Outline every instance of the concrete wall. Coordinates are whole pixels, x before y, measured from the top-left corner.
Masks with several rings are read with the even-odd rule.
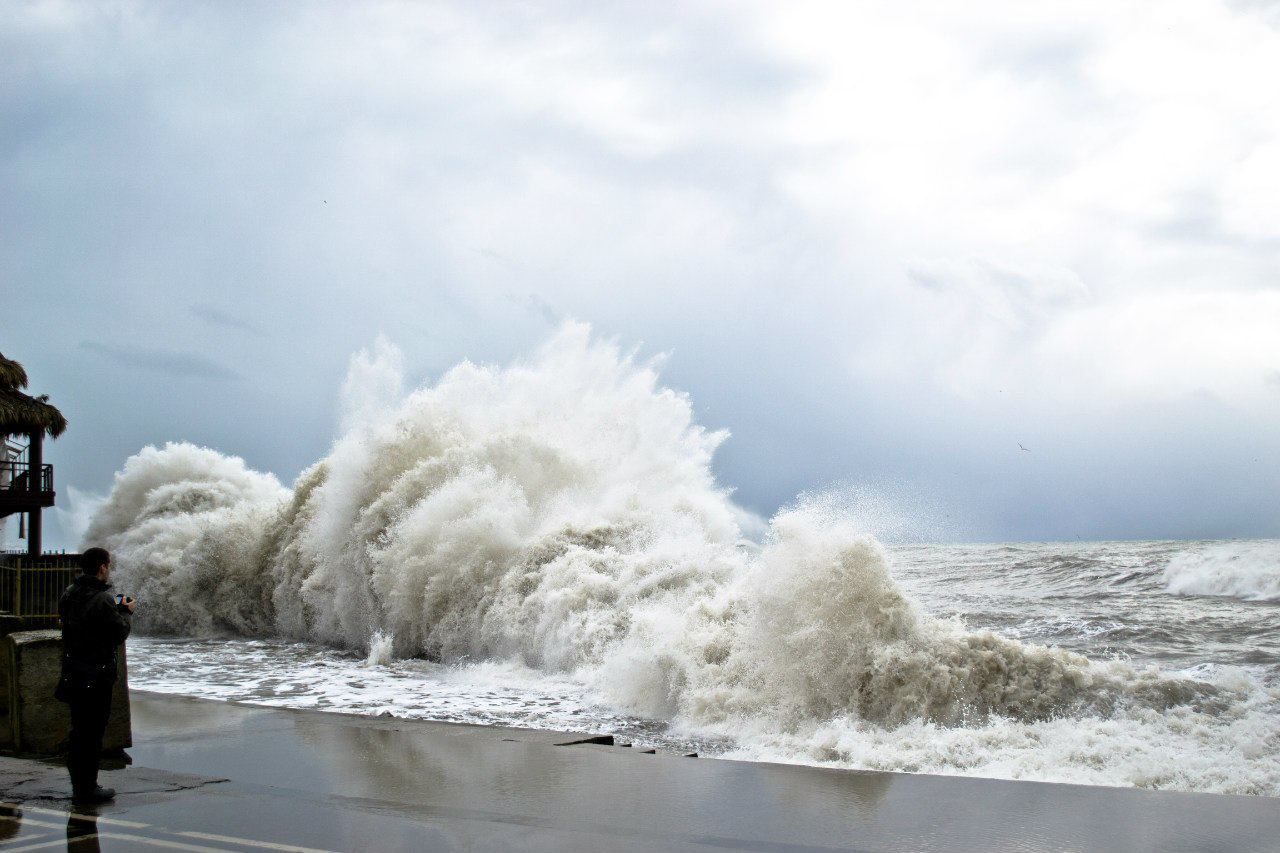
[[[68,706],[52,697],[61,672],[61,634],[56,630],[13,632],[4,639],[4,648],[0,657],[8,699],[8,731],[0,733],[0,742],[7,750],[24,753],[53,755],[63,750],[70,726]],[[104,750],[132,746],[127,683],[127,664],[124,646],[118,652],[119,670],[113,694],[112,712],[104,739]]]
[[[5,640],[10,634],[26,630],[23,619],[6,613],[0,615],[0,751],[13,752],[13,734],[9,714],[10,681],[11,682],[9,654]]]
[[[20,617],[4,614],[0,616],[0,750],[12,750],[12,729],[9,717],[9,698],[10,668],[8,652],[2,640],[10,634],[24,630],[24,622]]]

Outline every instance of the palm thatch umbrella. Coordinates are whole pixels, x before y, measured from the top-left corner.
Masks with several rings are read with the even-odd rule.
[[[55,438],[62,434],[68,425],[66,419],[58,409],[49,403],[47,395],[32,397],[19,390],[28,386],[28,379],[25,369],[17,362],[0,355],[0,432],[6,436],[15,435],[28,435],[32,437],[45,434]]]
[[[18,362],[5,358],[0,353],[0,386],[13,387],[27,387],[28,379],[24,368]]]

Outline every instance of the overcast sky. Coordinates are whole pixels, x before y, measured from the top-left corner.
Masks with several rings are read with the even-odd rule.
[[[122,461],[146,444],[184,439],[239,456],[288,482],[327,451],[339,426],[339,393],[350,356],[382,335],[402,349],[410,383],[430,382],[461,359],[501,364],[533,351],[570,317],[646,357],[666,352],[665,383],[690,394],[701,424],[732,433],[716,458],[717,475],[743,505],[765,516],[803,492],[845,487],[889,505],[899,537],[969,540],[1280,536],[1280,4],[1202,0],[1046,2],[442,3],[0,2],[0,353],[17,360],[70,419],[69,432],[48,447],[64,509],[72,496],[105,493]],[[54,516],[47,546],[74,548]]]

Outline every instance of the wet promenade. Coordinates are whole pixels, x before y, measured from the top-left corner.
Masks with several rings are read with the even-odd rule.
[[[71,810],[64,771],[54,763],[0,757],[0,851],[408,851],[834,851],[1280,851],[1280,800],[917,775],[859,772],[681,757],[588,743],[561,746],[578,735],[260,708],[134,692],[134,765],[104,772],[102,782],[120,791],[117,800],[90,813]]]

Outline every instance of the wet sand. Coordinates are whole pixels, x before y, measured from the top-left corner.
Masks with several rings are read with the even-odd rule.
[[[14,807],[0,817],[0,850],[57,849],[76,833],[75,850],[230,850],[421,851],[425,850],[640,851],[1272,851],[1280,849],[1280,799],[1181,793],[831,769],[684,757],[574,741],[595,733],[571,734],[264,708],[138,692],[133,693],[134,765],[104,772],[102,782],[122,792],[94,815],[69,816],[65,772],[54,763],[0,757],[0,799]]]

